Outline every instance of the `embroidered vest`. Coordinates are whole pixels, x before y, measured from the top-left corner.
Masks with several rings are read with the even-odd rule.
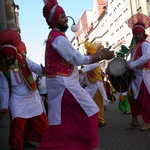
[[[47,77],[51,78],[55,78],[57,76],[55,75],[67,76],[71,75],[73,70],[74,66],[69,63],[60,56],[56,51],[56,50],[53,49],[52,44],[51,44],[54,39],[59,36],[62,36],[67,37],[64,34],[57,30],[52,30],[49,35],[48,38],[47,42],[46,42],[45,59],[45,69],[44,71]]]
[[[89,82],[94,83],[97,81],[103,82],[101,81],[103,81],[102,76],[102,72],[100,66],[99,64],[99,66],[92,70],[87,72],[87,75]]]
[[[136,49],[136,51],[134,57],[134,61],[138,59],[138,58],[142,56],[142,47],[141,46],[143,42],[149,42],[145,40],[146,41],[142,41],[141,44],[140,42]],[[147,68],[145,69],[150,69],[150,58],[144,65],[136,67],[139,69],[142,69]]]

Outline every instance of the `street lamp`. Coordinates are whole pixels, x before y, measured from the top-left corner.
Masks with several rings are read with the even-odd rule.
[[[77,32],[78,28],[78,27],[75,23],[74,19],[70,16],[67,16],[67,18],[71,18],[73,22],[72,26],[71,27],[71,31],[73,32]]]

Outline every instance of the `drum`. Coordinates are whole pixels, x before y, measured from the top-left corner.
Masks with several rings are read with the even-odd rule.
[[[108,78],[110,82],[116,91],[120,92],[124,92],[128,91],[129,85],[131,81],[131,69],[129,69],[128,65],[125,59],[118,57],[116,58],[115,58],[111,61],[109,62],[107,67],[106,72],[108,74]]]

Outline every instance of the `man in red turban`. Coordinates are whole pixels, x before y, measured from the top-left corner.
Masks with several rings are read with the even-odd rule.
[[[63,14],[65,14],[65,12],[62,7],[58,5],[57,0],[51,0],[53,1],[45,0],[44,1],[45,5],[43,9],[43,16],[45,17],[46,21],[50,28],[55,28],[57,25],[58,20],[60,15]]]
[[[64,33],[68,27],[68,20],[64,11],[62,7],[58,5],[57,0],[44,0],[45,5],[43,9],[43,14],[49,27],[53,29],[49,33],[46,43],[45,58],[45,69],[47,90],[48,100],[48,111],[49,127],[45,133],[43,137],[39,146],[38,150],[61,150],[62,148],[66,150],[88,150],[86,149],[94,150],[98,150],[99,141],[98,134],[98,113],[99,109],[88,93],[80,86],[79,81],[79,72],[77,66],[97,62],[103,59],[111,59],[114,55],[114,53],[109,51],[105,51],[101,54],[98,50],[97,53],[86,56],[81,54],[73,47],[71,43],[67,38]]]
[[[131,82],[131,90],[132,96],[129,100],[131,108],[132,117],[132,121],[128,129],[132,129],[136,127],[140,126],[140,124],[137,118],[140,114],[141,115],[145,123],[145,125],[141,127],[142,131],[150,129],[150,43],[146,40],[147,36],[146,32],[145,34],[145,29],[149,28],[150,24],[150,18],[143,14],[137,14],[133,15],[130,19],[129,18],[128,25],[132,30],[134,41],[135,41],[132,47],[131,54],[131,58],[129,61],[129,65],[131,69],[132,69],[135,76],[135,77]]]
[[[9,145],[11,150],[23,150],[24,142],[36,142],[40,142],[41,139],[45,130],[48,126],[48,123],[44,108],[43,107],[42,100],[37,90],[36,83],[33,78],[32,73],[33,72],[42,76],[43,75],[43,71],[40,65],[37,64],[27,58],[22,58],[21,52],[22,47],[24,51],[25,46],[21,45],[21,38],[19,33],[15,31],[11,30],[4,30],[0,32],[0,88],[0,114],[8,111],[9,109],[10,115],[10,120],[9,141]],[[27,146],[32,146],[28,143]]]

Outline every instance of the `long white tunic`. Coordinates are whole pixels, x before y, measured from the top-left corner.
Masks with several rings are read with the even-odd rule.
[[[48,117],[50,126],[51,125],[56,125],[61,124],[61,103],[63,94],[65,89],[67,88],[73,95],[85,112],[88,116],[91,116],[99,111],[98,107],[97,106],[89,94],[89,93],[84,90],[79,83],[79,72],[77,67],[78,65],[89,64],[90,62],[90,58],[89,56],[85,56],[81,54],[75,49],[74,49],[69,41],[65,37],[61,36],[59,36],[53,41],[52,45],[54,49],[58,52],[61,57],[62,57],[71,64],[75,65],[74,66],[74,69],[72,74],[69,76],[68,77],[57,75],[56,78],[48,78],[47,77],[46,82],[48,97],[48,102],[49,110]]]
[[[17,117],[25,118],[29,118],[42,114],[44,111],[44,109],[42,101],[40,96],[37,90],[35,91],[31,91],[27,86],[19,72],[18,73],[14,73],[11,69],[10,71],[11,79],[11,92],[9,100],[7,99],[2,99],[3,102],[8,103],[10,111],[11,111],[12,119],[16,118]],[[27,60],[28,66],[30,70],[37,74],[41,75],[42,71],[41,66],[35,63],[28,59]],[[3,79],[4,87],[6,89],[2,89],[7,91],[8,92],[2,93],[0,93],[1,94],[4,96],[2,97],[6,97],[6,94],[9,95],[9,90],[7,85],[8,85],[6,78]]]
[[[129,61],[129,63],[133,70],[135,75],[136,76],[134,80],[131,81],[131,86],[133,90],[134,98],[136,99],[139,93],[140,88],[141,84],[142,79],[143,80],[146,86],[149,93],[150,95],[150,70],[144,69],[146,68],[142,69],[138,69],[135,67],[141,66],[147,62],[150,58],[150,43],[146,42],[143,42],[142,45],[142,56],[138,59],[135,61],[134,60],[135,50],[132,57]]]

